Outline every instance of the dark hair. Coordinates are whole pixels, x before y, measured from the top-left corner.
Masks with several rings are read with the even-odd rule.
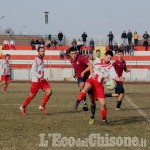
[[[10,57],[10,54],[6,54],[5,57],[6,59],[6,57]]]
[[[96,52],[100,51],[99,52],[101,51],[98,49],[97,48]]]
[[[113,57],[113,53],[112,50],[109,50],[105,52],[106,57],[108,55],[109,55]]]
[[[124,53],[122,49],[118,49],[118,53]]]
[[[45,48],[41,46],[37,48],[39,49],[36,51],[40,52],[38,51],[42,48],[43,49]]]
[[[68,51],[69,53],[72,52],[78,51],[73,47],[71,47]]]

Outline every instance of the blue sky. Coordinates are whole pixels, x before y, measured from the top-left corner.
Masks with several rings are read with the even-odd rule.
[[[131,29],[133,32],[137,30],[139,34],[143,34],[146,29],[149,33],[150,24],[150,20],[149,16],[150,12],[150,0],[1,0],[0,17],[5,15],[5,19],[0,20],[0,29],[2,32],[5,28],[10,27],[14,30],[17,35],[23,31],[27,34],[45,34],[47,30],[50,34],[57,34],[61,30],[64,34],[69,35],[80,35],[84,31],[86,31],[88,35],[107,35],[108,31],[112,30],[114,34],[121,34],[125,30]],[[44,19],[44,11],[49,11],[49,23],[46,29]]]

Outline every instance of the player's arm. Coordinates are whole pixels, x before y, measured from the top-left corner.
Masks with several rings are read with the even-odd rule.
[[[90,71],[89,65],[81,74],[81,77],[84,77],[84,74],[89,71]]]
[[[31,71],[32,75],[33,75],[38,78],[42,78],[42,74],[39,74],[37,71],[38,62],[34,61],[34,62],[32,66]]]
[[[114,66],[112,66],[110,70],[109,76],[108,80],[110,78],[116,80],[114,81],[122,82],[126,79],[123,77],[119,77],[116,72]]]
[[[124,70],[126,73],[127,73],[131,71],[127,68],[126,63],[125,61]]]
[[[95,75],[93,71],[93,63],[91,62],[89,62],[89,67],[90,73],[92,78],[95,79]]]

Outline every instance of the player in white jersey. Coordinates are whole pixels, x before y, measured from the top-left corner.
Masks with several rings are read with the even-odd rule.
[[[23,104],[20,108],[22,115],[26,115],[26,108],[31,101],[36,95],[39,89],[42,89],[45,93],[44,97],[41,104],[39,108],[43,113],[47,114],[47,112],[45,108],[45,106],[49,99],[52,93],[52,92],[51,88],[49,84],[46,80],[45,78],[44,80],[44,63],[43,59],[45,55],[45,49],[43,47],[39,47],[38,50],[38,57],[36,58],[35,59],[32,65],[31,72],[31,82],[30,93],[25,100]]]
[[[10,72],[9,63],[10,55],[8,54],[6,54],[5,57],[4,61],[3,59],[0,66],[1,70],[1,79],[2,83],[0,85],[1,86],[5,85],[4,86],[4,87],[2,91],[3,92],[5,92],[5,94],[8,87],[10,80]]]
[[[13,39],[10,40],[10,46],[9,44],[10,50],[15,50],[15,43]]]
[[[107,111],[105,99],[105,97],[103,83],[104,80],[108,80],[111,78],[117,81],[122,81],[125,79],[122,77],[118,77],[118,76],[115,71],[114,67],[112,66],[110,62],[113,56],[112,50],[111,52],[110,50],[105,53],[104,59],[97,58],[97,59],[90,63],[89,67],[91,75],[90,75],[89,79],[87,79],[85,86],[81,92],[79,94],[76,102],[75,103],[74,107],[76,107],[77,108],[80,102],[81,102],[85,95],[89,90],[93,90],[93,94],[95,99],[100,103],[100,112],[102,117],[103,123],[107,124],[107,118],[106,120]],[[96,105],[95,101],[91,101],[91,117],[89,123],[89,124],[93,124],[95,120],[95,115]]]
[[[3,46],[2,49],[5,50],[9,50],[9,41],[5,39],[3,42]]]

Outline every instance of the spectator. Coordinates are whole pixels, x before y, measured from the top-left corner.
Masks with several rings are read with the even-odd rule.
[[[148,41],[147,39],[144,39],[143,46],[145,46],[145,50],[147,51],[148,49],[148,44],[149,46]]]
[[[38,50],[38,48],[40,44],[39,39],[38,41],[38,37],[34,42],[36,50]]]
[[[32,50],[35,50],[35,43],[34,39],[31,39],[30,45],[31,43]]]
[[[83,50],[82,48],[82,55],[85,56],[86,54],[86,48],[85,46]]]
[[[115,54],[116,54],[118,50],[118,46],[116,42],[115,43],[113,47]]]
[[[79,51],[81,48],[82,44],[81,39],[78,39],[77,44],[77,50]]]
[[[2,49],[5,50],[9,50],[9,41],[5,39],[3,42],[3,46]]]
[[[58,34],[58,36],[59,46],[62,46],[63,44],[63,40],[62,42],[63,37],[63,33],[60,31]]]
[[[60,59],[63,60],[64,60],[64,56],[65,54],[63,49],[61,49],[60,52]]]
[[[128,41],[128,45],[131,45],[132,43],[132,31],[131,33],[130,28],[127,34]]]
[[[124,47],[126,45],[126,41],[127,37],[126,31],[124,31],[121,36]]]
[[[113,45],[111,45],[113,44],[109,45],[109,50],[113,51],[114,49]]]
[[[91,47],[89,51],[89,56],[92,61],[93,58],[93,48]]]
[[[49,49],[50,49],[51,43],[51,42],[48,38],[45,43],[46,48]]]
[[[112,33],[112,32],[111,30],[107,36],[109,39],[109,46],[113,44],[113,40],[114,36]]]
[[[71,44],[72,44],[72,47],[77,50],[77,42],[75,38],[74,38]]]
[[[87,37],[88,37],[86,33],[87,32],[83,32],[83,34],[81,35],[84,47],[85,46],[86,46]]]
[[[143,37],[144,41],[148,41],[149,35],[146,30],[145,33],[144,32]]]
[[[15,47],[15,43],[13,39],[10,39],[10,47],[9,45],[10,50],[15,50],[16,48]]]
[[[45,42],[42,38],[39,42],[40,47],[44,47],[45,43]]]
[[[48,38],[51,42],[51,34],[50,35],[49,33]]]
[[[138,44],[138,40],[139,36],[137,32],[135,30],[134,35],[134,43],[136,47]]]
[[[98,48],[95,52],[94,57],[93,59],[100,58],[100,50]]]
[[[130,51],[131,51],[131,45],[126,45],[125,50],[126,48],[125,55],[127,52],[128,56]]]
[[[95,43],[93,39],[91,39],[89,43],[90,48],[94,49]]]
[[[126,54],[126,49],[124,45],[122,43],[120,46],[121,51],[122,49],[125,54]]]
[[[129,54],[130,52],[130,56],[133,56],[134,54],[134,45],[131,45],[131,48]]]
[[[56,50],[57,41],[53,38],[51,42],[51,44],[54,50],[55,48]]]

